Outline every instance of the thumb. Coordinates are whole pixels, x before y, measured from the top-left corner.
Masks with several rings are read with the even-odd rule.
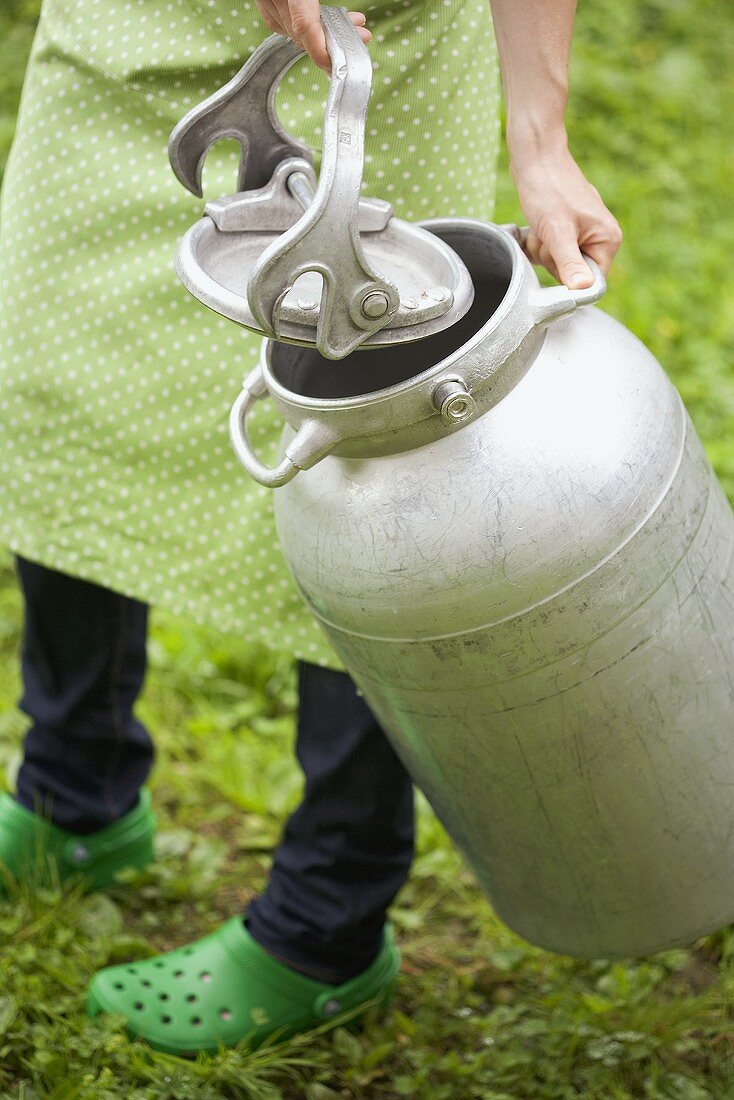
[[[560,281],[570,289],[578,290],[590,287],[594,281],[593,274],[584,259],[579,248],[576,231],[572,223],[566,223],[565,225],[555,226],[546,233],[545,246],[550,253],[557,271]]]

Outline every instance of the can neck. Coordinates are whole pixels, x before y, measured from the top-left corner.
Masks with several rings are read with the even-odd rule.
[[[586,258],[595,275],[592,287],[574,292],[563,286],[542,289],[511,228],[462,219],[450,219],[424,223],[423,228],[439,236],[460,255],[472,275],[476,298],[470,310],[457,324],[428,339],[399,347],[361,352],[336,364],[313,350],[266,342],[261,362],[248,377],[230,415],[230,436],[244,468],[262,485],[280,487],[332,454],[347,457],[365,457],[400,453],[445,437],[469,424],[498,404],[528,372],[544,341],[547,325],[582,306],[596,302],[607,288],[602,272]],[[269,395],[296,434],[288,440],[280,467],[267,468],[256,458],[245,422],[253,403]]]
[[[465,317],[451,328],[430,338],[380,350],[359,352],[337,363],[323,358],[313,349],[266,342],[262,366],[266,386],[285,419],[296,429],[309,419],[328,425],[340,436],[335,454],[381,454],[408,449],[456,431],[501,400],[530,367],[542,344],[543,334],[535,324],[531,298],[538,288],[537,277],[515,240],[499,227],[457,218],[424,224],[457,251],[470,271],[475,287],[474,303]]]

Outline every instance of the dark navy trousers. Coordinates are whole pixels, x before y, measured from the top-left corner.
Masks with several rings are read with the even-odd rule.
[[[413,848],[413,795],[411,781],[376,721],[347,675],[303,663],[299,664],[299,707],[296,752],[305,776],[304,800],[289,820],[264,893],[251,902],[245,918],[251,934],[273,954],[328,981],[343,982],[368,966],[378,951],[387,908],[408,874]],[[20,707],[32,718],[17,784],[17,799],[30,810],[42,809],[58,825],[78,833],[92,833],[132,810],[154,761],[152,738],[132,712],[145,678],[148,606],[128,597],[18,558],[17,567],[25,600],[26,615],[22,654],[23,694]]]

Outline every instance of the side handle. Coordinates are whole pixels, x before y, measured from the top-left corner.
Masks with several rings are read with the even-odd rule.
[[[536,326],[549,323],[572,312],[579,307],[596,303],[603,297],[607,288],[606,279],[598,265],[589,255],[582,253],[584,259],[593,274],[594,280],[590,287],[577,290],[573,290],[563,285],[548,287],[541,287],[531,294],[531,306]],[[523,249],[528,233],[528,228],[510,224],[501,226]]]
[[[247,416],[255,404],[269,395],[261,367],[259,365],[248,377],[232,408],[229,421],[230,438],[237,457],[248,474],[261,485],[270,488],[276,488],[288,483],[302,470],[309,469],[333,450],[339,440],[334,432],[316,421],[305,421],[298,429],[294,437],[286,448],[284,457],[276,467],[268,467],[256,457],[247,430]]]

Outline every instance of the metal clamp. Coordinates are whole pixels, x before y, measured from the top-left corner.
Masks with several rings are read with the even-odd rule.
[[[369,336],[391,323],[401,304],[397,287],[370,264],[363,250],[359,234],[361,181],[363,176],[365,115],[371,90],[371,65],[368,52],[344,8],[322,7],[321,16],[333,66],[325,117],[321,172],[314,196],[303,215],[263,252],[253,270],[246,288],[249,306],[256,321],[267,334],[278,338],[281,304],[298,277],[308,271],[318,272],[324,280],[316,332],[316,345],[326,358],[343,359]],[[202,168],[207,151],[219,138],[235,137],[243,147],[238,183],[242,194],[209,206],[206,212],[240,226],[249,220],[246,208],[252,202],[262,214],[265,204],[273,202],[273,217],[282,222],[293,210],[295,200],[303,204],[303,189],[296,177],[310,181],[311,152],[281,129],[273,103],[278,82],[303,51],[288,39],[276,35],[263,43],[233,80],[186,116],[173,130],[168,153],[177,179],[194,194],[201,195]],[[374,217],[385,220],[385,209],[375,210]]]
[[[248,288],[248,300],[254,316],[265,329],[277,334],[277,317],[281,301],[297,277],[307,271],[318,271],[324,280],[316,342],[322,354],[330,358],[344,358],[370,334],[387,325],[399,309],[400,299],[396,286],[377,272],[367,261],[359,236],[358,221],[359,196],[363,172],[365,116],[371,88],[371,67],[368,52],[344,9],[322,8],[322,19],[332,63],[332,79],[326,108],[321,171],[315,197],[301,219],[266,250],[255,267]]]
[[[303,55],[303,50],[290,39],[274,34],[254,52],[245,65],[229,82],[189,112],[174,128],[169,138],[168,155],[174,173],[184,187],[198,197],[202,197],[202,172],[207,153],[216,142],[225,138],[233,138],[239,142],[242,150],[238,178],[238,191],[243,192],[266,187],[281,161],[291,157],[304,159],[310,164],[313,160],[311,150],[288,134],[280,124],[274,108],[275,93],[280,81],[293,64]]]

